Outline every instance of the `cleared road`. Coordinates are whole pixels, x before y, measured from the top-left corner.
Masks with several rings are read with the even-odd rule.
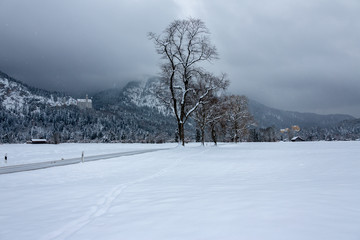
[[[77,164],[82,162],[82,158],[80,157],[78,158],[64,159],[51,161],[34,163],[26,164],[14,165],[10,166],[0,167],[0,174],[6,174],[19,172],[35,170],[48,168],[52,167],[69,165],[73,164]],[[91,156],[84,156],[84,162],[96,161],[101,160],[109,159],[118,157],[134,155],[146,153],[170,149],[168,148],[160,148],[162,149],[158,149],[138,150],[125,152],[106,154]]]

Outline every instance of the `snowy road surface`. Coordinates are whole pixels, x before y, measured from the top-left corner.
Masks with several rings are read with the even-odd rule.
[[[82,163],[82,162],[86,163],[86,162],[102,160],[121,157],[147,153],[156,151],[170,149],[168,148],[154,148],[156,149],[136,150],[126,152],[114,153],[97,155],[93,156],[84,156],[77,158],[63,159],[59,160],[47,161],[43,162],[43,161],[39,162],[23,164],[12,165],[0,167],[0,174],[6,174],[27,171],[36,170],[48,168],[53,167],[64,166],[74,164]],[[8,163],[4,163],[5,166]]]
[[[0,239],[161,239],[257,239],[302,239],[360,239],[360,142],[307,142],[305,143],[255,143],[227,144],[216,147],[180,147],[157,152],[106,160],[28,172],[0,175]]]
[[[109,154],[114,153],[136,151],[149,149],[150,150],[173,147],[177,146],[177,144],[170,143],[166,144],[136,144],[98,143],[85,144],[81,143],[73,144],[75,143],[66,143],[57,145],[49,144],[6,144],[0,145],[0,167],[7,166],[40,162],[55,160],[75,158],[80,158],[83,151],[86,158],[88,156]],[[5,166],[4,159],[5,154],[7,154],[8,158],[7,164]]]

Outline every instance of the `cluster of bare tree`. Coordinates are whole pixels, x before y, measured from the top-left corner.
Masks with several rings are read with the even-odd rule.
[[[232,95],[228,96],[211,96],[208,101],[203,102],[194,114],[194,118],[200,131],[200,140],[204,145],[206,131],[208,131],[212,141],[217,144],[218,140],[225,141],[239,142],[247,139],[249,132],[248,132],[250,125],[254,124],[253,118],[248,109],[248,102],[245,96]]]
[[[203,143],[205,139],[205,131],[209,128],[212,140],[216,143],[219,130],[230,126],[232,130],[232,139],[236,142],[240,139],[240,135],[244,132],[252,119],[247,108],[247,99],[242,96],[222,96],[223,91],[228,87],[229,82],[224,74],[217,76],[205,70],[203,66],[203,62],[210,62],[218,58],[218,54],[215,46],[211,44],[209,37],[210,33],[202,20],[190,18],[185,20],[176,20],[167,27],[162,34],[149,33],[149,37],[154,43],[157,52],[164,60],[161,66],[162,73],[162,77],[157,91],[157,95],[167,106],[171,108],[177,121],[177,130],[180,142],[185,145],[185,136],[184,127],[186,122],[190,116],[195,119],[201,131],[201,138]]]

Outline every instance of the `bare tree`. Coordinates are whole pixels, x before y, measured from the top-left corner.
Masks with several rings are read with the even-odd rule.
[[[169,25],[162,34],[149,33],[149,37],[154,43],[157,52],[164,61],[161,67],[162,71],[162,78],[161,83],[158,89],[158,96],[163,102],[171,108],[177,121],[179,140],[185,145],[184,125],[191,115],[199,106],[211,92],[218,88],[218,80],[225,80],[221,78],[215,78],[201,67],[201,63],[217,59],[218,56],[216,47],[211,44],[209,38],[210,33],[204,23],[198,19],[190,18],[186,20],[176,20]]]
[[[211,110],[213,117],[212,121],[209,124],[209,129],[211,134],[211,138],[215,145],[217,145],[218,137],[219,137],[219,133],[224,136],[226,135],[227,125],[227,115],[229,107],[228,103],[226,101],[226,97],[221,97],[219,98],[218,98],[216,103],[212,106],[214,106]]]
[[[227,102],[228,106],[227,113],[229,123],[231,140],[235,142],[236,143],[247,135],[249,126],[254,123],[253,117],[250,113],[248,109],[248,99],[244,96],[243,96],[232,95],[227,97]]]
[[[212,141],[217,145],[217,135],[218,129],[224,126],[223,122],[227,122],[226,121],[227,106],[224,97],[220,97],[212,95],[208,100],[199,106],[195,113],[194,118],[200,130],[201,134],[201,139],[202,145],[204,145],[205,137],[205,130],[209,128]]]
[[[209,105],[201,104],[197,109],[193,117],[200,131],[200,140],[202,144],[203,145],[204,145],[205,139],[205,130],[208,124],[208,122],[211,118],[208,113],[208,111]]]

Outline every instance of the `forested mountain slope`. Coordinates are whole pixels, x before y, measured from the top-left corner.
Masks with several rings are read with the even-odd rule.
[[[119,96],[117,90],[112,90],[100,93],[94,96],[93,101],[94,109],[79,109],[76,105],[75,99],[62,93],[50,92],[35,88],[30,87],[16,80],[1,72],[0,77],[0,142],[5,143],[19,143],[24,142],[33,138],[45,138],[52,142],[160,142],[169,141],[174,139],[174,134],[172,122],[169,118],[164,118],[162,114],[148,107],[139,107],[132,103],[128,103],[120,92]]]
[[[162,142],[175,140],[176,122],[171,112],[163,106],[154,93],[156,88],[157,78],[152,78],[142,82],[130,82],[123,88],[116,88],[99,92],[91,96],[93,109],[79,109],[76,99],[63,93],[48,91],[28,86],[0,71],[0,143],[22,143],[34,138],[45,138],[52,142]],[[278,133],[280,128],[288,128],[295,124],[301,127],[299,135],[308,140],[352,140],[360,138],[360,121],[351,116],[338,114],[330,115],[284,111],[268,107],[250,99],[249,104],[250,111],[253,115],[260,133],[271,132],[277,139],[281,139]],[[195,141],[196,125],[191,119],[186,126],[188,141]],[[273,128],[270,132],[268,128]]]

